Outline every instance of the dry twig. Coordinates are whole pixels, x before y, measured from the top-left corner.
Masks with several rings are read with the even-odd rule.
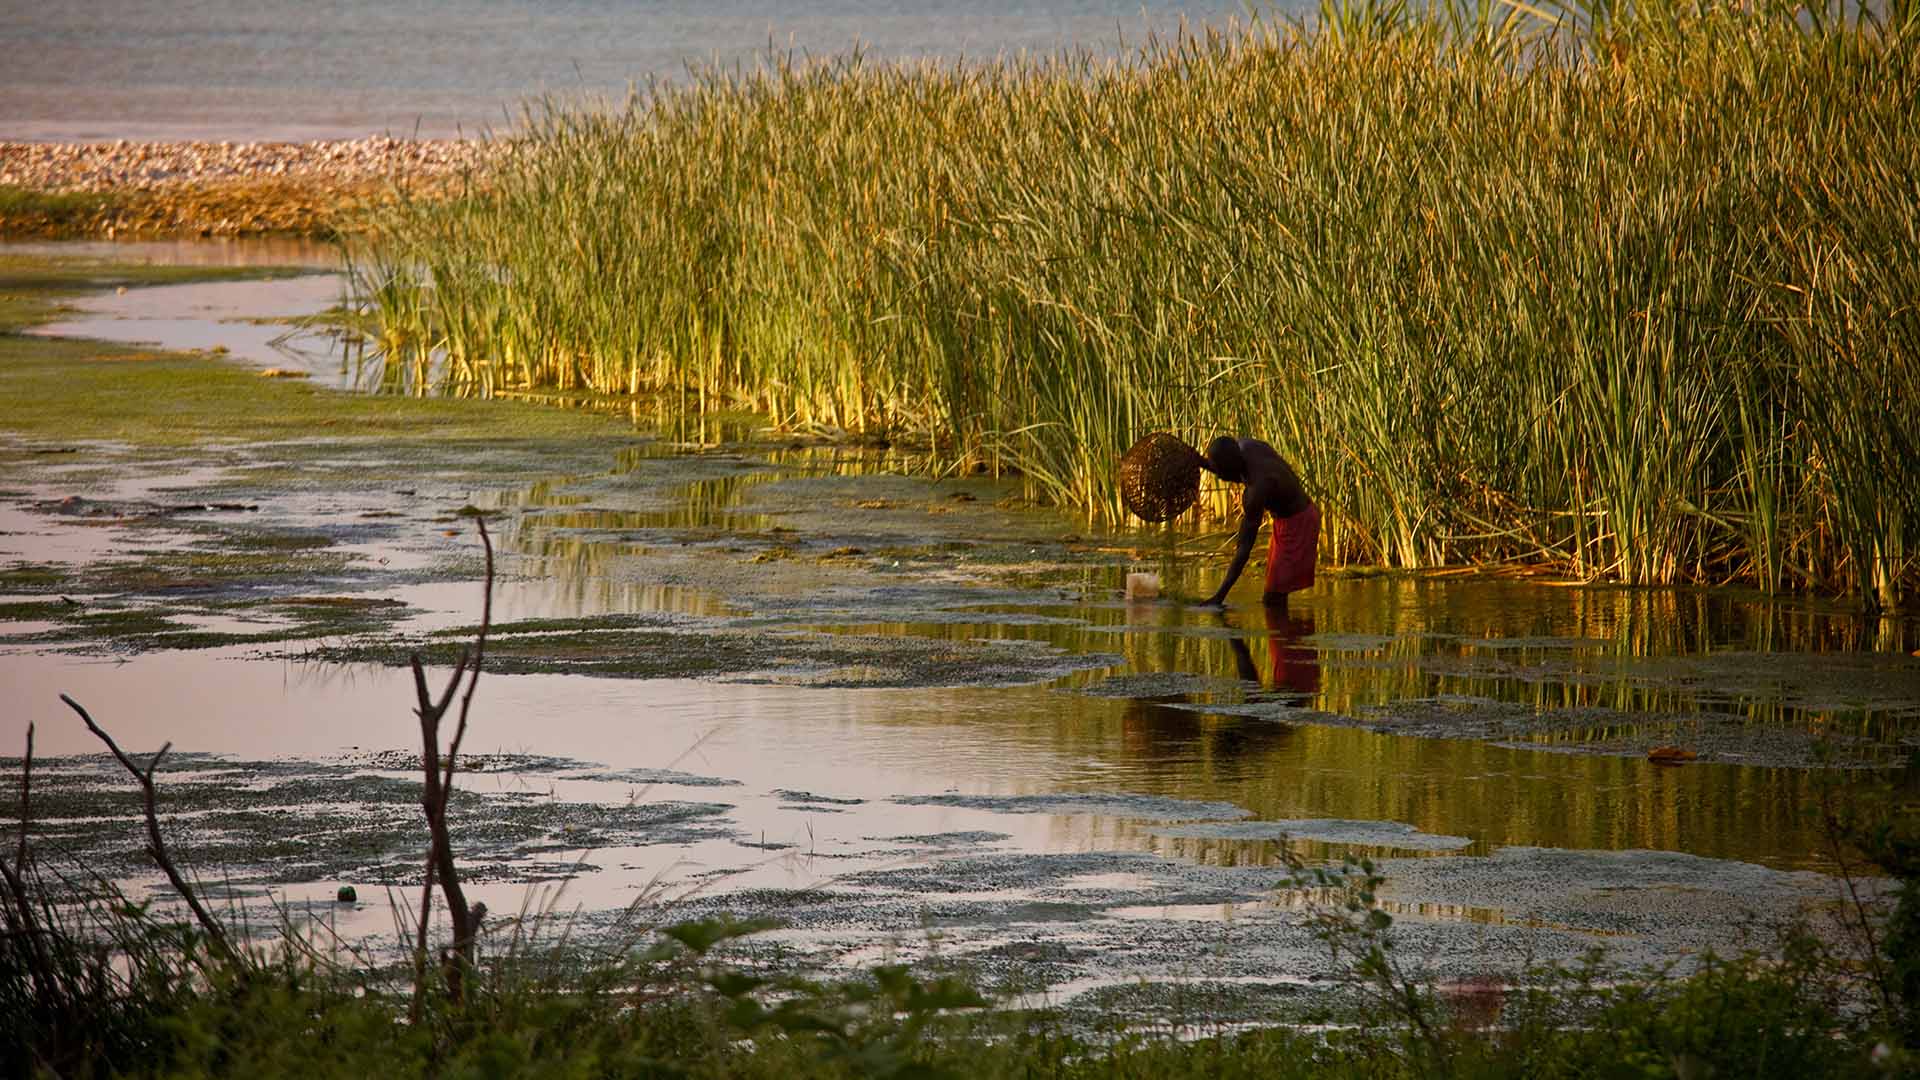
[[[82,718],[88,729],[104,743],[124,768],[140,782],[143,791],[145,815],[149,840],[148,853],[164,873],[171,885],[182,897],[221,958],[238,966],[241,958],[231,945],[224,930],[205,907],[196,893],[178,869],[167,850],[159,826],[157,811],[157,789],[153,779],[154,771],[171,747],[169,741],[154,755],[144,772],[121,750],[111,736],[96,723],[84,707],[66,694],[60,694],[61,699]]]
[[[436,877],[453,922],[454,940],[448,956],[446,975],[449,997],[458,1002],[462,995],[464,969],[471,964],[480,925],[485,915],[485,904],[468,905],[457,873],[446,818],[459,751],[465,736],[491,618],[491,597],[494,579],[494,553],[483,517],[476,519],[485,554],[483,614],[473,653],[461,652],[449,681],[436,702],[428,686],[421,657],[416,653],[411,658],[423,744],[422,764],[424,784],[422,804],[428,825],[431,845],[426,890],[429,897]],[[439,726],[464,678],[467,682],[455,731],[442,763],[439,747]],[[424,952],[430,903],[422,901],[417,948],[415,1002],[420,1001],[425,975]]]

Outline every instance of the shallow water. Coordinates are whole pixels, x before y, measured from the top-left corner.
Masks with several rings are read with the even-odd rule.
[[[185,351],[222,351],[263,367],[297,371],[343,389],[354,384],[353,370],[336,338],[328,334],[278,321],[283,317],[323,310],[342,299],[344,281],[336,274],[318,273],[281,280],[157,286],[83,299],[75,305],[81,314],[34,328],[33,332],[43,336],[87,338]]]
[[[1569,957],[1600,937],[1651,957],[1729,941],[1742,909],[1781,915],[1833,896],[1829,847],[1807,814],[1832,773],[1806,767],[1823,744],[1851,764],[1900,764],[1920,723],[1920,629],[1910,618],[1867,619],[1822,602],[1717,591],[1590,588],[1501,580],[1328,574],[1281,613],[1242,602],[1225,613],[1119,598],[1128,569],[1155,569],[1175,594],[1205,592],[1219,566],[1156,531],[1097,529],[1007,500],[1014,488],[988,480],[925,482],[900,455],[769,442],[691,449],[636,434],[634,442],[565,468],[537,459],[401,461],[388,449],[335,444],[63,479],[55,470],[0,510],[0,563],[91,559],[116,546],[180,543],[150,523],[105,528],[51,508],[74,489],[103,508],[143,499],[242,498],[259,509],[205,522],[328,534],[378,571],[303,591],[353,588],[407,603],[406,633],[472,625],[479,603],[474,538],[438,514],[467,500],[502,509],[495,651],[476,701],[470,751],[541,758],[466,783],[504,798],[534,793],[567,805],[707,804],[696,829],[571,844],[563,829],[536,853],[487,855],[481,894],[504,911],[577,860],[564,900],[600,912],[644,896],[680,896],[676,910],[769,910],[797,922],[784,940],[857,959],[933,921],[955,946],[998,957],[1027,937],[1074,961],[1040,968],[1066,986],[1101,987],[1122,976],[1164,977],[1223,923],[1267,935],[1248,978],[1280,978],[1305,956],[1284,930],[1297,911],[1271,894],[1283,853],[1389,857],[1395,912],[1441,956],[1479,964],[1491,932],[1544,935]],[[74,693],[130,747],[213,752],[240,761],[345,762],[412,745],[410,677],[372,655],[350,663],[313,645],[73,654],[24,643],[43,623],[0,624],[0,678],[13,708],[0,725],[9,746],[35,721],[42,756],[96,750],[55,696]],[[234,311],[291,315],[332,302],[319,277],[133,291],[86,304],[94,333],[134,332],[173,348],[229,332]],[[512,623],[596,616],[642,621],[589,624],[579,646],[615,657],[592,677]],[[380,881],[386,870],[344,862],[319,873],[264,862],[253,873],[295,899],[325,898],[336,880]],[[1703,760],[1675,769],[1646,761],[1648,747],[1694,746]],[[372,933],[389,917],[366,904],[331,915]],[[292,453],[302,484],[250,483]],[[1674,921],[1673,911],[1705,902],[1712,917]],[[212,609],[185,625],[226,626]]]

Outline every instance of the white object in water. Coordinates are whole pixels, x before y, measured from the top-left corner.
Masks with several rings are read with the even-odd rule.
[[[1125,599],[1130,600],[1141,600],[1157,598],[1160,594],[1160,578],[1158,574],[1142,572],[1135,572],[1127,574],[1125,586]]]

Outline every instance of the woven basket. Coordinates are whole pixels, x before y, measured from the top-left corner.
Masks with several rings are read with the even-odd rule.
[[[1191,507],[1198,497],[1202,456],[1184,441],[1169,433],[1153,432],[1140,439],[1120,459],[1120,487],[1123,500],[1130,511],[1146,521],[1157,522],[1169,520]]]

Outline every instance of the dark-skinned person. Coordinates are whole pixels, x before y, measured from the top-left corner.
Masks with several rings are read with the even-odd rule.
[[[1121,458],[1120,494],[1130,510],[1147,521],[1166,521],[1192,505],[1198,495],[1199,473],[1203,469],[1230,483],[1242,484],[1242,516],[1236,535],[1236,550],[1221,586],[1202,603],[1221,607],[1250,559],[1264,518],[1273,518],[1263,604],[1284,607],[1288,594],[1313,585],[1321,514],[1292,468],[1269,443],[1249,437],[1220,436],[1212,441],[1204,455],[1170,433],[1153,433],[1141,439]]]
[[[1210,442],[1202,466],[1224,481],[1243,485],[1241,521],[1236,534],[1236,550],[1221,586],[1202,604],[1221,605],[1244,569],[1257,541],[1263,518],[1272,517],[1263,604],[1284,607],[1288,594],[1313,585],[1321,512],[1306,493],[1295,471],[1268,443],[1249,437],[1221,436]]]

